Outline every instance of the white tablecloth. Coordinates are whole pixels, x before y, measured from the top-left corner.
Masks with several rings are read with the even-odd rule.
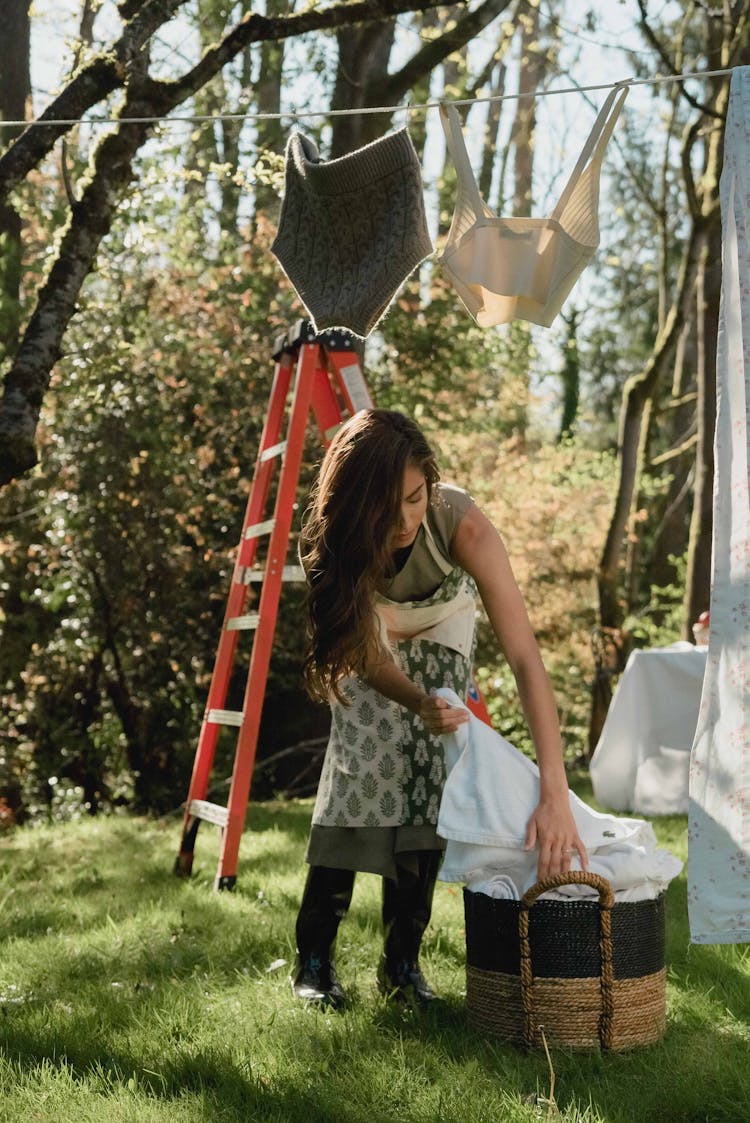
[[[681,642],[668,647],[633,651],[616,688],[599,741],[590,763],[590,769],[595,797],[604,806],[617,810],[630,810],[649,815],[686,813],[688,809],[688,780],[691,748],[695,734],[708,648]]]

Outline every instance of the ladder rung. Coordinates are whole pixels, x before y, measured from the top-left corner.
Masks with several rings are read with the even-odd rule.
[[[204,800],[191,800],[188,807],[188,813],[194,817],[214,824],[220,827],[225,828],[228,822],[228,808],[208,802]]]
[[[247,528],[244,533],[244,539],[250,539],[263,536],[263,535],[271,533],[275,524],[275,519],[271,519]]]
[[[372,406],[371,399],[360,366],[355,363],[340,367],[340,372],[353,406],[356,411]]]
[[[233,711],[218,709],[209,709],[206,716],[206,720],[210,723],[231,726],[241,727],[243,720],[243,713],[240,711]]]
[[[265,569],[254,567],[242,567],[238,576],[238,583],[247,585],[262,582],[266,575]],[[304,582],[306,579],[304,570],[302,566],[287,565],[282,568],[282,581],[291,582]]]
[[[253,613],[229,618],[226,623],[226,630],[251,630],[258,627],[259,619],[259,614]]]
[[[260,461],[263,462],[267,461],[279,455],[283,454],[287,446],[287,442],[285,440],[267,448],[260,454]]]

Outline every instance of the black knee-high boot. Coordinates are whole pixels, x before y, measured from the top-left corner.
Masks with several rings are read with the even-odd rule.
[[[442,855],[442,851],[420,851],[417,855],[417,873],[399,869],[397,882],[387,877],[383,879],[383,905],[384,949],[378,970],[378,984],[380,992],[401,1001],[413,1001],[420,1005],[425,1005],[434,999],[435,995],[419,968],[419,952],[423,935],[430,918],[435,884]]]
[[[343,1006],[345,995],[337,976],[332,959],[333,949],[339,925],[350,905],[355,877],[354,871],[318,866],[310,866],[296,923],[297,964],[292,980],[292,992],[301,999],[335,1007]]]

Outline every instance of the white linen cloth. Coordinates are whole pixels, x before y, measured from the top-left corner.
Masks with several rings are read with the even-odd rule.
[[[518,888],[512,878],[505,874],[501,874],[488,870],[485,874],[479,872],[473,876],[467,886],[472,892],[482,893],[495,899],[502,899],[519,900]]]
[[[632,651],[617,685],[599,740],[589,766],[595,797],[603,805],[614,810],[630,810],[645,815],[685,814],[688,810],[688,775],[691,749],[696,728],[708,648],[681,641],[665,647]]]
[[[717,412],[713,506],[713,551],[708,662],[691,762],[689,785],[688,901],[691,941],[697,944],[750,942],[750,502],[748,486],[748,413],[750,398],[750,66],[736,68],[732,74],[720,188],[722,223],[722,287],[717,346]]]
[[[444,736],[447,776],[440,808],[437,833],[448,842],[439,878],[444,881],[465,883],[476,892],[477,883],[490,882],[499,875],[512,881],[518,898],[536,882],[537,850],[524,850],[527,823],[539,799],[539,773],[536,765],[484,722],[470,714],[470,720],[459,727],[455,733]],[[617,899],[643,899],[656,897],[682,868],[682,863],[667,851],[657,849],[653,828],[642,819],[623,818],[597,812],[570,792],[570,805],[581,838],[588,850],[590,871],[608,878]],[[596,891],[586,886],[569,886],[549,892],[544,896],[596,896]],[[441,689],[436,693],[454,705],[465,708],[453,690]],[[498,895],[507,895],[507,882],[498,881]],[[572,855],[571,869],[582,869],[577,855]]]

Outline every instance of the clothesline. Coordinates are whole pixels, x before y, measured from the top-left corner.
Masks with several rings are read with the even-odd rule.
[[[404,112],[408,114],[435,109],[447,100],[460,108],[476,104],[555,96],[572,93],[594,92],[622,87],[676,82],[731,74],[735,68],[715,70],[640,78],[632,77],[615,82],[532,91],[523,93],[477,96],[467,99],[440,99],[417,104],[412,103],[351,109],[299,110],[269,113],[223,113],[207,115],[169,115],[134,117],[106,117],[63,119],[37,119],[30,121],[0,121],[0,128],[60,125],[72,126],[84,123],[88,125],[127,124],[185,123],[196,124],[223,121],[266,121],[275,120],[292,121],[323,117],[358,116]]]

